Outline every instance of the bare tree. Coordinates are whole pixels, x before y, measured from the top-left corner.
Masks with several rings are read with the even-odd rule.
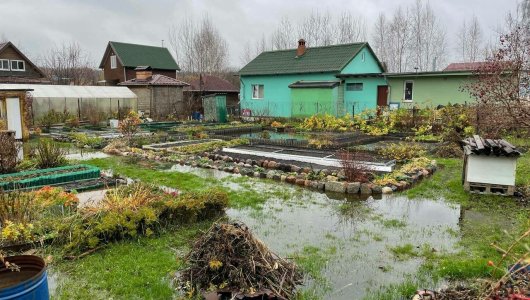
[[[332,17],[329,12],[322,12],[314,11],[304,19],[298,26],[298,36],[303,37],[306,41],[307,45],[316,46],[322,46],[331,45],[333,42],[333,29],[331,21]]]
[[[366,38],[366,27],[364,19],[360,17],[355,17],[350,13],[344,11],[337,20],[337,22],[334,27],[333,34],[333,41],[335,44],[339,44],[357,42],[364,41]]]
[[[55,84],[91,85],[97,82],[98,73],[88,55],[77,42],[69,42],[53,48],[47,51],[40,59],[43,70],[51,80]]]
[[[409,71],[413,68],[420,71],[424,71],[435,70],[445,59],[446,37],[444,28],[441,27],[436,17],[432,8],[429,3],[422,0],[417,0],[410,10],[411,23],[411,42],[409,45],[412,66],[406,66]]]
[[[520,7],[522,14],[522,24],[526,26],[530,26],[530,0],[524,0],[520,3]]]
[[[388,61],[389,69],[396,72],[401,72],[407,70],[407,59],[411,33],[410,24],[408,18],[408,10],[401,7],[399,7],[394,13],[390,23],[388,32],[389,36],[388,47],[389,53],[388,55],[389,59]]]
[[[458,50],[461,55],[461,60],[465,62],[473,62],[481,60],[481,56],[480,52],[485,50],[484,49],[482,38],[482,31],[480,25],[476,16],[473,17],[470,23],[464,21],[458,32],[457,38],[458,44]]]
[[[276,30],[272,34],[271,39],[272,49],[278,50],[292,48],[295,44],[296,39],[294,27],[290,20],[286,17],[283,17],[279,25]]]
[[[218,73],[222,72],[227,68],[228,60],[228,47],[226,41],[220,34],[214,26],[208,15],[205,15],[198,25],[191,17],[184,20],[178,27],[175,25],[171,26],[168,32],[169,42],[175,56],[183,71],[191,73]]]
[[[373,41],[373,47],[375,52],[378,57],[383,63],[387,64],[389,59],[388,54],[388,36],[389,24],[384,14],[380,13],[377,18],[374,27],[372,39]]]

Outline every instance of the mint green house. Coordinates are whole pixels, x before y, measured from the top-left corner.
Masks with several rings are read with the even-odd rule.
[[[270,51],[263,52],[240,70],[240,103],[242,114],[250,116],[293,117],[306,117],[317,114],[330,114],[336,116],[341,116],[347,113],[358,113],[366,109],[375,109],[377,105],[387,105],[387,95],[388,89],[386,81],[383,75],[384,69],[368,43],[358,43],[306,48],[304,40],[299,40],[297,49]]]
[[[436,107],[440,105],[457,104],[471,104],[476,101],[467,91],[463,90],[464,86],[476,78],[472,71],[468,70],[463,70],[427,72],[407,73],[384,74],[390,87],[388,95],[388,100],[389,104],[399,105],[401,107]]]

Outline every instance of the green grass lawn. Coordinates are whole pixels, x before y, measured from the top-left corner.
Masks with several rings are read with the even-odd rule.
[[[204,222],[194,225],[166,231],[157,236],[149,237],[141,237],[136,240],[117,242],[95,253],[74,261],[60,261],[51,264],[52,272],[57,272],[58,284],[57,290],[52,299],[172,299],[174,294],[171,282],[174,278],[175,272],[184,267],[184,257],[189,249],[190,240],[209,227],[212,222]]]

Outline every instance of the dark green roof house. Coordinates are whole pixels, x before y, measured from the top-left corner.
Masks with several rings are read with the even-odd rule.
[[[107,46],[99,67],[104,71],[104,78],[107,84],[113,85],[136,78],[135,68],[140,67],[150,67],[153,74],[158,74],[167,76],[172,78],[176,78],[176,72],[181,70],[167,48],[110,41]]]
[[[385,74],[387,81],[391,87],[388,98],[389,104],[395,105],[401,107],[432,107],[443,106],[451,104],[474,104],[476,101],[465,88],[468,85],[477,80],[477,76],[476,71],[488,65],[490,63],[484,61],[480,62],[452,63],[441,71],[400,73],[389,73]]]
[[[387,84],[383,76],[384,68],[367,42],[315,47],[306,47],[305,41],[301,38],[296,49],[263,52],[240,70],[240,101],[242,114],[248,116],[299,117],[305,117],[317,114],[329,114],[339,116],[348,113],[357,113],[363,110],[376,108],[377,103],[379,98],[384,99],[386,105]]]

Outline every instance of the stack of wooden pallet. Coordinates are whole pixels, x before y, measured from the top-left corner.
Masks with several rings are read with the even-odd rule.
[[[511,157],[518,156],[522,154],[517,150],[515,146],[503,139],[484,139],[477,135],[473,135],[475,136],[464,139],[461,143],[464,150],[467,154],[486,155],[504,156]]]

